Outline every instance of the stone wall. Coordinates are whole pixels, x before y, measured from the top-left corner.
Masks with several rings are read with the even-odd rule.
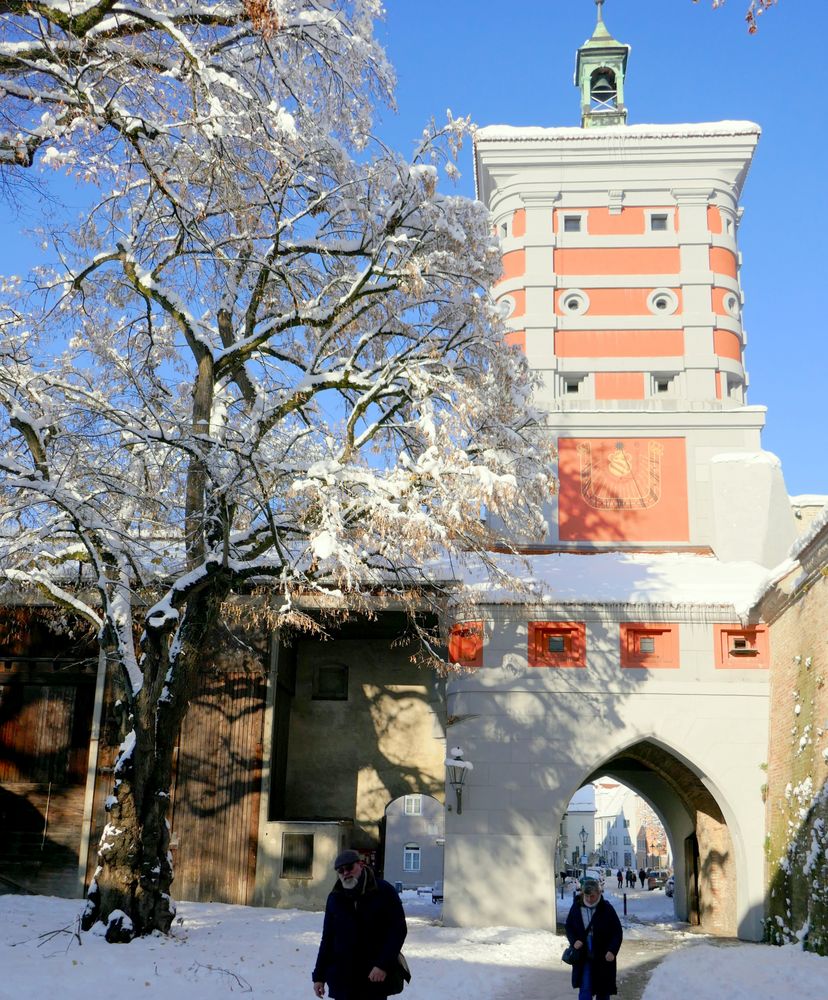
[[[767,818],[768,940],[781,944],[801,939],[804,949],[828,955],[828,682],[828,526],[810,542],[799,556],[800,567],[765,597],[761,609],[771,623],[771,710],[767,788]]]

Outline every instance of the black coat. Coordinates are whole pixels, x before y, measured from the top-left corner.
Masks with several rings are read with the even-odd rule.
[[[620,921],[614,908],[602,897],[597,904],[590,929],[592,936],[592,989],[595,994],[606,994],[613,995],[617,993],[616,980],[617,961],[608,962],[605,958],[606,952],[611,952],[617,957],[623,938],[623,933]],[[579,950],[586,959],[587,954],[586,935],[581,910],[581,897],[577,896],[566,919],[566,935],[571,946],[578,940],[583,941],[583,947]],[[582,982],[584,961],[583,959],[572,966],[572,976],[571,983],[574,988],[579,988]]]
[[[330,997],[340,1000],[361,1000],[388,997],[390,982],[372,983],[367,978],[374,966],[387,972],[396,968],[407,930],[403,908],[396,890],[386,881],[376,879],[371,869],[365,867],[355,890],[346,890],[338,880],[327,900],[321,942],[311,981],[327,983]]]

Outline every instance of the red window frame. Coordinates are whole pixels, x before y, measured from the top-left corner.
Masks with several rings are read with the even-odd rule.
[[[769,669],[770,663],[769,632],[767,625],[756,625],[747,627],[731,624],[715,624],[714,630],[715,669]],[[746,644],[740,649],[738,644],[741,639]]]
[[[679,624],[634,622],[636,623],[620,623],[620,664],[623,669],[679,669]],[[641,649],[641,639],[652,640],[654,649],[649,652]]]
[[[454,664],[470,668],[478,668],[483,666],[483,641],[484,633],[482,620],[459,622],[453,625],[450,631],[448,645],[449,661]]]
[[[527,658],[529,667],[586,668],[586,638],[585,623],[569,621],[565,622],[555,621],[531,621],[529,625]],[[564,638],[564,647],[563,651],[550,651],[549,640],[552,636]]]

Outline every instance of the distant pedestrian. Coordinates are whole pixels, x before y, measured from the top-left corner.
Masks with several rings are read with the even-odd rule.
[[[636,875],[631,868],[628,868],[626,874],[627,888],[634,888],[636,883]]]
[[[608,1000],[611,995],[617,994],[616,979],[616,958],[623,939],[623,931],[614,907],[602,897],[599,881],[588,877],[581,880],[582,892],[575,898],[566,921],[566,933],[568,941],[579,957],[572,966],[571,985],[579,990],[578,1000]]]
[[[647,875],[646,871],[643,867],[638,871],[638,876],[640,880],[642,889],[644,888],[645,882]]]
[[[623,888],[624,874],[620,868],[617,872],[617,882],[619,890]]]

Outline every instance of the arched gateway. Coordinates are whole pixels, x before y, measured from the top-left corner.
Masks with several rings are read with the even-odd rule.
[[[549,605],[506,604],[481,606],[482,666],[450,681],[447,702],[449,744],[459,746],[473,766],[465,781],[460,815],[449,787],[447,794],[445,921],[458,924],[503,924],[555,927],[555,848],[560,823],[572,794],[584,783],[606,773],[638,792],[653,806],[667,830],[676,864],[676,915],[715,933],[758,939],[762,934],[764,809],[762,790],[767,749],[768,713],[767,671],[755,655],[748,666],[717,667],[713,644],[730,616],[729,633],[750,638],[753,632],[740,626],[731,605],[683,603],[679,581],[672,580],[676,603],[556,604],[556,625],[582,629],[584,648],[583,664],[561,659],[554,665],[530,665],[531,637],[550,610]],[[624,625],[644,619],[658,644],[669,629],[675,644],[658,666],[622,665]],[[599,573],[622,560],[635,569],[642,590],[648,573],[669,574],[669,557],[606,555],[588,558],[589,569]],[[716,586],[727,588],[731,578],[716,579],[723,566],[713,557],[687,556],[678,565],[695,560],[711,572],[705,583],[714,598]],[[577,556],[543,556],[529,562],[556,561],[571,587],[578,585],[566,568]]]
[[[456,622],[452,656],[470,669],[449,683],[447,740],[471,761],[459,813],[448,787],[444,918],[450,923],[554,926],[554,849],[559,823],[572,793],[588,779],[607,772],[647,797],[667,826],[676,863],[676,911],[713,932],[759,939],[763,912],[764,773],[768,729],[768,630],[747,615],[766,570],[783,559],[795,533],[779,462],[760,448],[764,408],[747,405],[738,245],[739,199],[760,132],[751,122],[627,126],[623,96],[629,49],[609,35],[600,9],[595,33],[578,51],[576,82],[582,95],[580,128],[482,127],[474,137],[477,194],[489,207],[503,249],[503,276],[495,291],[507,324],[506,342],[521,350],[540,379],[535,403],[545,412],[548,451],[559,486],[547,505],[547,537],[511,539],[528,561],[513,568],[528,586],[519,594],[475,590]],[[611,82],[611,100],[596,92],[597,79]]]

